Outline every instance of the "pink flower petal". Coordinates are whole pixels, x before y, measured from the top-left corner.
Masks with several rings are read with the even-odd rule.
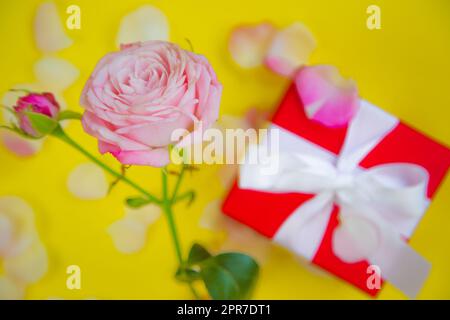
[[[306,114],[309,118],[317,121],[329,127],[336,127],[345,126],[352,118],[357,111],[359,106],[359,101],[357,87],[353,80],[342,78],[338,71],[334,66],[322,65],[307,67],[302,68],[296,76],[295,81],[297,89],[304,106]]]
[[[273,71],[281,75],[290,77],[294,75],[296,71],[308,61],[310,55],[316,46],[316,42],[312,34],[303,24],[297,22],[282,30],[275,35],[265,60],[266,65]]]
[[[167,148],[155,148],[153,149],[142,150],[136,151],[121,151],[115,154],[113,154],[120,163],[127,165],[144,165],[158,167],[162,167],[166,165],[170,162],[169,153]]]
[[[272,39],[276,31],[274,26],[269,23],[262,23],[257,25],[245,25],[237,27],[232,31],[229,43],[229,49],[233,59],[240,66],[244,68],[253,68],[262,65],[265,56],[270,45]]]
[[[31,140],[23,137],[16,133],[8,131],[2,131],[0,134],[0,138],[4,145],[7,149],[15,154],[20,157],[29,157],[34,155],[40,151],[42,147],[43,140]]]

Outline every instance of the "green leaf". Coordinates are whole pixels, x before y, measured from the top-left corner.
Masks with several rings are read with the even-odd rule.
[[[131,198],[127,198],[126,201],[127,205],[132,208],[138,208],[140,207],[148,204],[152,202],[151,201],[145,198],[139,197],[129,197]]]
[[[175,276],[177,280],[184,282],[193,282],[193,281],[201,279],[200,274],[200,272],[192,269],[185,269],[179,268],[176,273]]]
[[[175,203],[177,203],[185,199],[187,199],[187,206],[189,207],[194,201],[196,197],[196,193],[193,191],[189,191],[185,193],[184,193],[176,198],[175,201]]]
[[[190,266],[191,265],[197,264],[211,257],[211,254],[202,246],[200,244],[194,243],[190,250],[187,262]]]
[[[246,299],[251,292],[257,279],[259,271],[259,267],[254,259],[247,255],[239,253],[223,253],[203,261],[200,265],[201,270],[200,274],[210,295],[214,299],[224,300],[233,299]]]
[[[82,118],[82,114],[79,113],[74,111],[66,110],[59,113],[58,118],[59,121],[63,120],[67,120],[72,119],[79,120]]]
[[[38,113],[27,111],[25,111],[25,114],[28,118],[32,126],[38,133],[42,135],[46,135],[52,133],[55,128],[57,127],[58,123],[53,119],[45,115]]]

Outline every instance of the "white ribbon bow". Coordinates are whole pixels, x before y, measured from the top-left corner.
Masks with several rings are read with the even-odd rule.
[[[298,254],[312,260],[320,245],[334,205],[339,205],[340,224],[333,236],[333,250],[336,256],[348,263],[364,260],[379,267],[382,276],[410,297],[416,296],[428,274],[430,265],[408,245],[405,241],[427,206],[426,190],[428,181],[428,172],[420,166],[407,163],[394,163],[381,165],[364,170],[357,165],[357,160],[371,149],[373,142],[358,146],[359,157],[351,159],[355,153],[343,152],[336,160],[331,162],[313,154],[305,154],[297,152],[283,152],[271,155],[264,163],[241,165],[239,182],[240,188],[279,193],[295,192],[316,195],[311,199],[305,202],[292,213],[276,233],[274,240]],[[263,148],[264,144],[258,146],[251,146],[248,151],[247,158],[251,158]],[[276,165],[280,169],[274,174],[267,174],[267,168]]]

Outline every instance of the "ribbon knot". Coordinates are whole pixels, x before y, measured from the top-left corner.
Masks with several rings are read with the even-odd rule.
[[[296,253],[312,260],[320,245],[334,206],[338,204],[341,224],[335,232],[333,238],[333,253],[342,260],[349,263],[365,260],[381,269],[382,277],[388,280],[412,298],[416,295],[429,271],[429,264],[408,246],[404,239],[415,224],[427,205],[426,188],[428,181],[428,174],[423,167],[407,163],[394,163],[381,165],[368,169],[359,168],[354,153],[344,153],[332,161],[310,154],[295,152],[283,152],[270,155],[263,163],[251,164],[245,162],[240,168],[239,184],[241,188],[277,193],[285,193],[296,192],[316,195],[311,199],[305,202],[292,213],[277,231],[274,240],[287,247]],[[258,149],[266,147],[263,142],[260,146],[250,146],[247,154],[248,158],[261,153]],[[267,167],[277,167],[278,170],[267,171]],[[360,149],[369,149],[364,144]]]
[[[342,190],[349,189],[353,188],[355,180],[354,179],[354,175],[352,175],[348,173],[343,173],[337,172],[333,188],[337,191]]]

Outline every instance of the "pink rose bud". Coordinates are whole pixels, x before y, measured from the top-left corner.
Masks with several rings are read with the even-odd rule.
[[[110,153],[123,164],[152,166],[159,167],[169,163],[169,145],[179,143],[172,141],[173,130],[182,129],[187,131],[192,135],[197,134],[195,124],[201,123],[202,130],[210,127],[218,117],[222,88],[213,69],[205,57],[182,49],[174,44],[161,41],[150,41],[123,45],[120,51],[109,53],[100,60],[85,86],[81,96],[80,104],[85,107],[82,123],[85,131],[98,139],[99,152]]]
[[[27,134],[34,137],[38,137],[41,135],[33,126],[26,112],[38,113],[49,117],[55,120],[58,115],[60,108],[52,93],[45,92],[43,93],[30,93],[25,96],[19,98],[14,108],[19,120],[19,127]]]

